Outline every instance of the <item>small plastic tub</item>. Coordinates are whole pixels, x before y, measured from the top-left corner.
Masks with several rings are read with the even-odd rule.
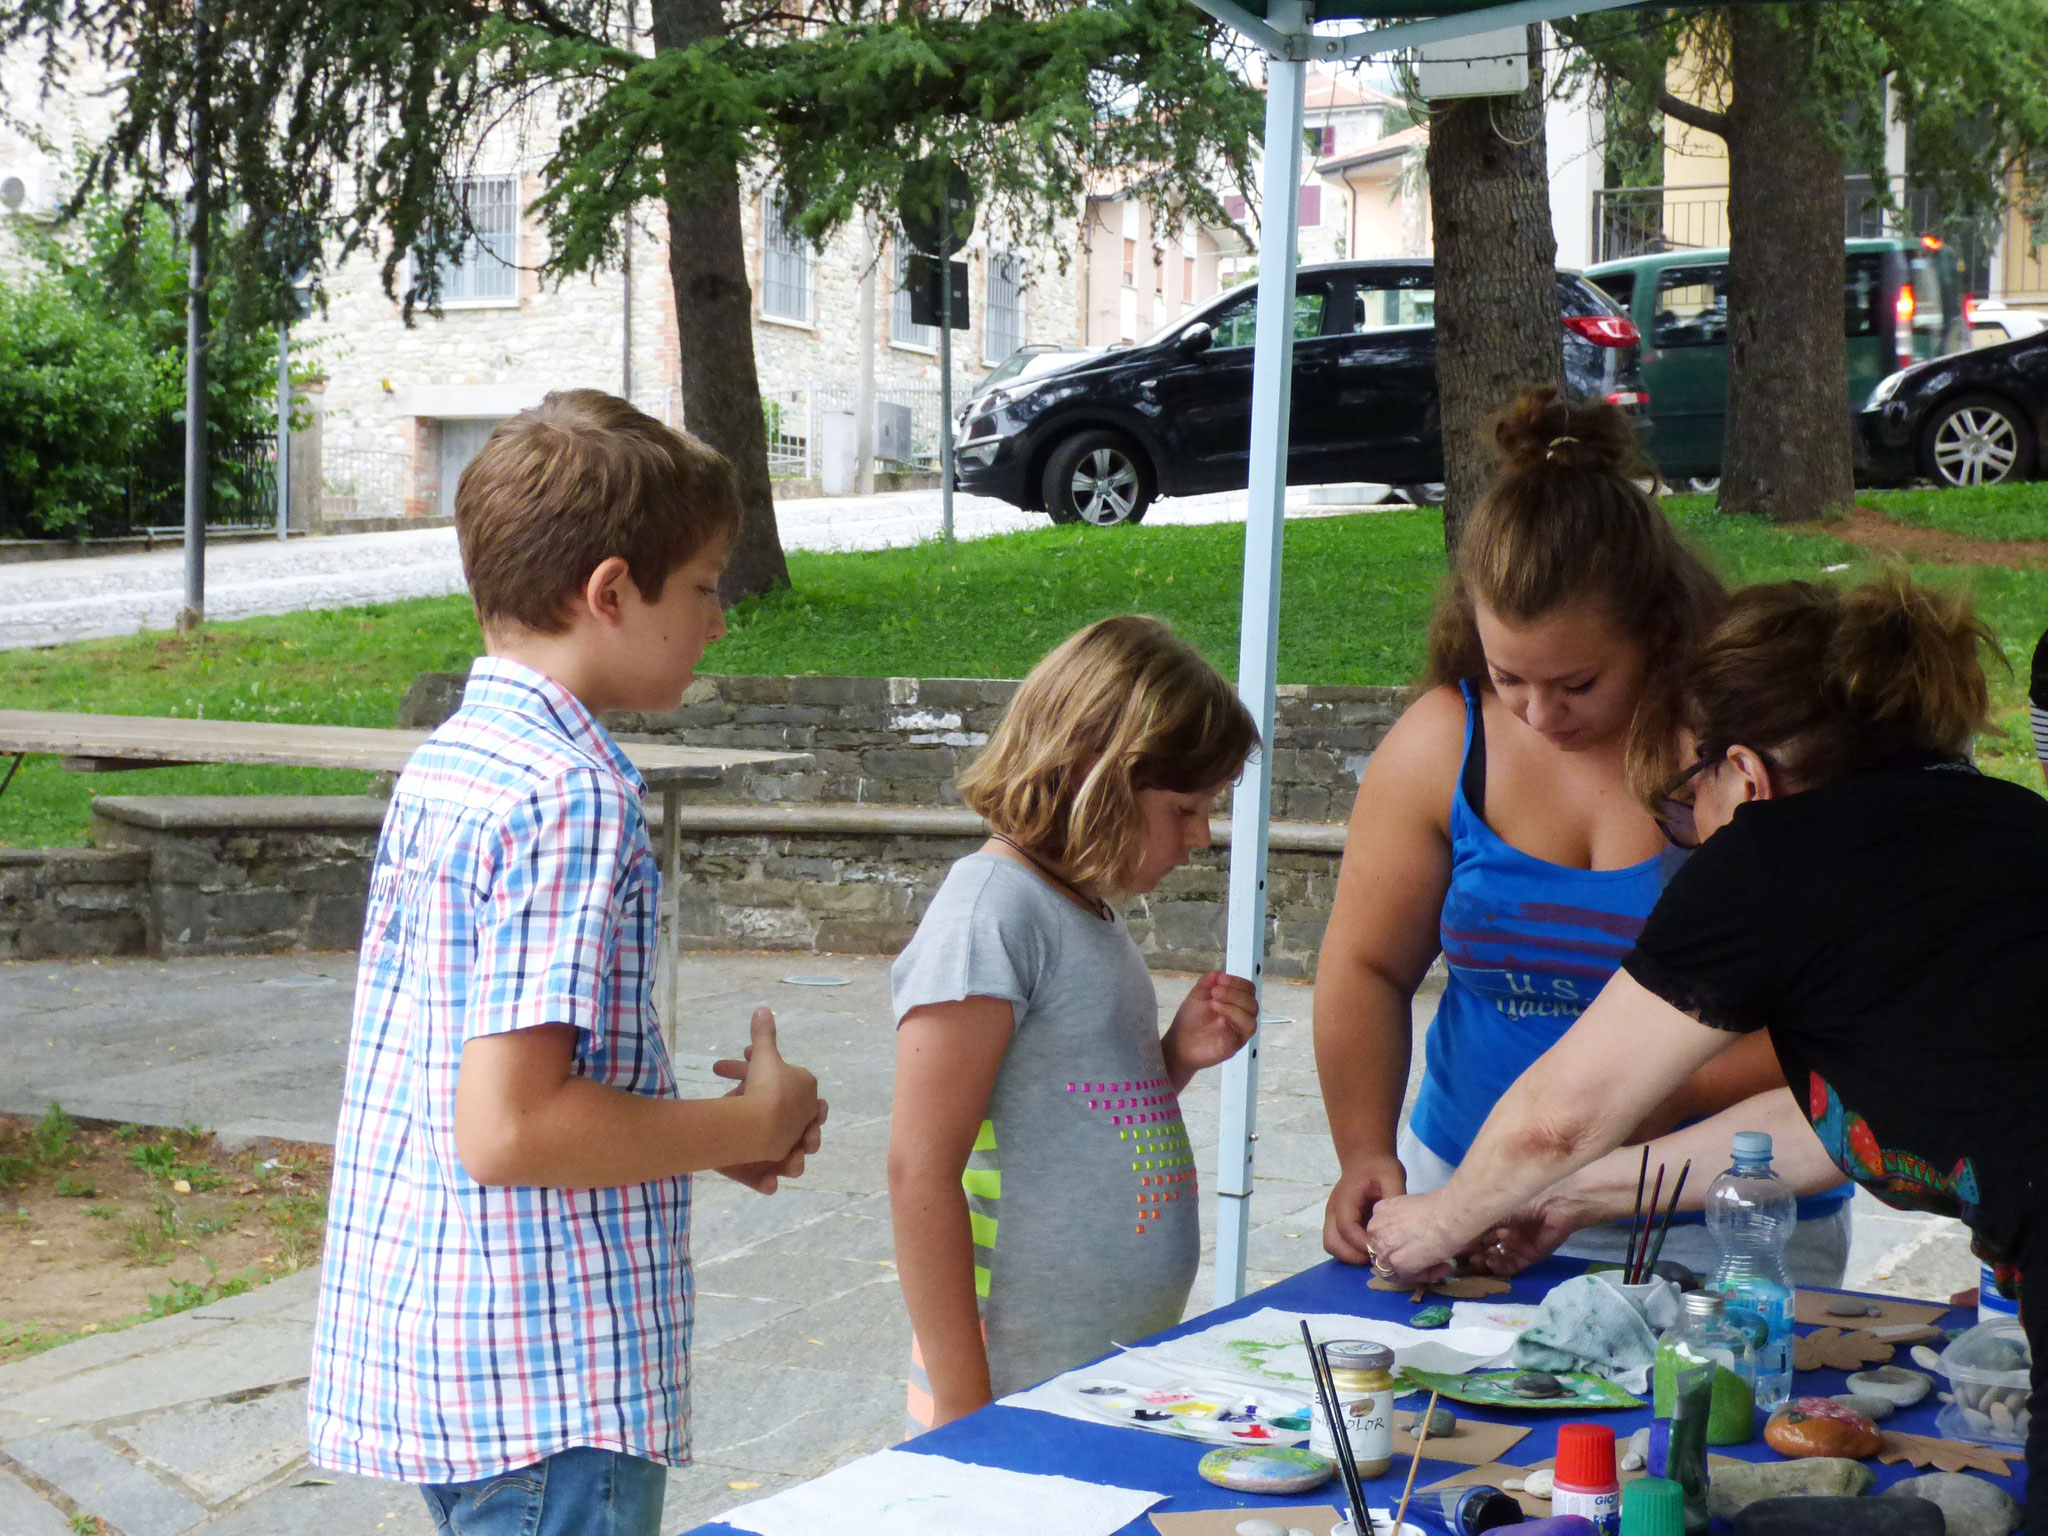
[[[1940,1369],[1948,1378],[1954,1400],[1942,1406],[1936,1420],[1939,1434],[1950,1439],[2024,1448],[2029,1425],[2028,1400],[2031,1388],[2031,1350],[2019,1319],[2002,1317],[1983,1322],[1949,1343],[1939,1358]]]

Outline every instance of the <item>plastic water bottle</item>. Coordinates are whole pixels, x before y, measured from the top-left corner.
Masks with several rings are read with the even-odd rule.
[[[1707,1193],[1706,1221],[1722,1255],[1708,1287],[1726,1296],[1727,1321],[1749,1332],[1756,1346],[1756,1402],[1767,1412],[1786,1401],[1791,1393],[1794,1289],[1785,1270],[1784,1255],[1797,1223],[1796,1199],[1790,1187],[1772,1170],[1772,1137],[1762,1132],[1737,1132],[1733,1138],[1733,1165],[1717,1177]]]

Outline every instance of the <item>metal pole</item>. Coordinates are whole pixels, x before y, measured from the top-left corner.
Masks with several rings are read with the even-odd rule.
[[[1269,56],[1263,150],[1263,181],[1238,690],[1258,727],[1263,748],[1248,764],[1233,794],[1226,969],[1262,987],[1267,891],[1266,871],[1276,688],[1276,652],[1291,396],[1298,190],[1302,171],[1305,64]],[[1224,1067],[1220,1087],[1215,1294],[1218,1305],[1236,1301],[1244,1292],[1252,1190],[1260,1040],[1258,1036]],[[1269,0],[1268,21],[1283,34],[1306,34],[1311,20],[1305,0]]]
[[[289,368],[289,322],[280,325],[277,382],[277,438],[275,482],[277,537],[281,543],[288,539],[289,505],[289,462],[291,407],[291,394]]]
[[[955,540],[953,494],[954,464],[951,374],[952,364],[950,255],[940,260],[941,308],[941,450],[942,538],[949,543]]]
[[[187,308],[186,413],[184,484],[184,555],[185,601],[176,621],[180,633],[196,629],[204,619],[205,528],[208,494],[207,396],[206,391],[209,326],[207,286],[209,221],[210,124],[205,7],[203,3],[194,8],[195,99],[192,117],[192,185],[189,195],[189,266]]]
[[[865,263],[858,291],[860,312],[857,329],[858,370],[855,399],[857,463],[855,493],[864,496],[874,493],[876,361],[876,315],[877,269],[882,255],[872,216],[868,218],[865,230]]]

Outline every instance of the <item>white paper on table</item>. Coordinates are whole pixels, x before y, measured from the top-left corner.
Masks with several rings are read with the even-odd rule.
[[[1540,1303],[1520,1303],[1501,1298],[1488,1300],[1455,1301],[1451,1309],[1451,1326],[1455,1329],[1478,1327],[1505,1329],[1517,1335],[1533,1325],[1541,1309]]]
[[[1001,1406],[1034,1410],[1098,1425],[1108,1424],[1154,1433],[1174,1433],[1170,1425],[1154,1426],[1112,1419],[1081,1404],[1069,1384],[1083,1381],[1112,1379],[1136,1389],[1169,1388],[1196,1380],[1214,1381],[1214,1375],[1200,1376],[1185,1366],[1154,1357],[1148,1349],[1129,1350],[1095,1365],[1083,1367],[999,1400]],[[1234,1376],[1219,1384],[1230,1385],[1249,1382],[1246,1378]],[[1313,1388],[1299,1395],[1312,1398]]]
[[[723,1523],[764,1536],[1040,1536],[1109,1536],[1164,1499],[1162,1494],[974,1465],[931,1454],[886,1449],[718,1517]]]
[[[1394,1351],[1396,1368],[1458,1374],[1489,1368],[1502,1362],[1512,1350],[1516,1335],[1510,1330],[1493,1327],[1420,1330],[1387,1321],[1345,1314],[1302,1314],[1267,1308],[1189,1335],[1128,1350],[1125,1356],[1108,1364],[1115,1368],[1134,1355],[1177,1368],[1184,1376],[1225,1381],[1240,1381],[1312,1395],[1315,1389],[1299,1326],[1306,1320],[1318,1344],[1339,1340],[1366,1340],[1385,1345]],[[1115,1374],[1107,1367],[1091,1374]]]

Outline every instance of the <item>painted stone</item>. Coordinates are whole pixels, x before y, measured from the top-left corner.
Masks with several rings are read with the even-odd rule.
[[[1458,1420],[1451,1410],[1439,1406],[1427,1415],[1428,1434],[1431,1439],[1440,1439],[1454,1436],[1458,1430]],[[1422,1432],[1424,1417],[1419,1415],[1406,1426],[1410,1435],[1419,1438]]]
[[[1894,1366],[1887,1366],[1850,1375],[1847,1380],[1847,1391],[1860,1396],[1881,1398],[1898,1407],[1910,1407],[1923,1400],[1934,1385],[1931,1378],[1920,1372]]]
[[[1882,1441],[1874,1422],[1826,1398],[1805,1397],[1793,1400],[1774,1414],[1765,1427],[1765,1440],[1772,1448],[1788,1458],[1839,1457],[1856,1460],[1875,1454]]]
[[[1884,1499],[1921,1498],[1937,1506],[1945,1518],[1948,1536],[2008,1536],[2021,1522],[2021,1506],[2010,1493],[1982,1479],[1959,1473],[1935,1472],[1902,1481],[1885,1491]]]
[[[1442,1305],[1430,1305],[1413,1314],[1409,1320],[1409,1327],[1424,1330],[1432,1330],[1445,1328],[1449,1325],[1452,1314],[1450,1308]]]
[[[1207,1482],[1236,1491],[1265,1494],[1288,1494],[1305,1492],[1322,1485],[1335,1473],[1335,1462],[1308,1451],[1289,1447],[1231,1447],[1209,1450],[1198,1463],[1198,1472]]]
[[[1732,1523],[1736,1536],[1944,1536],[1942,1511],[1922,1498],[1878,1499],[1837,1497],[1771,1499],[1752,1504]]]
[[[1852,1411],[1861,1414],[1875,1423],[1881,1423],[1895,1412],[1897,1405],[1887,1398],[1850,1392],[1831,1396],[1831,1400]]]
[[[1565,1396],[1567,1388],[1554,1374],[1542,1371],[1527,1371],[1514,1376],[1508,1383],[1509,1390],[1518,1396],[1534,1399],[1545,1399]]]
[[[1717,1463],[1712,1469],[1709,1484],[1711,1511],[1718,1518],[1731,1519],[1752,1504],[1768,1500],[1823,1497],[1855,1497],[1866,1493],[1876,1480],[1873,1471],[1856,1461],[1837,1458],[1809,1458],[1795,1461],[1754,1463],[1742,1462]]]

